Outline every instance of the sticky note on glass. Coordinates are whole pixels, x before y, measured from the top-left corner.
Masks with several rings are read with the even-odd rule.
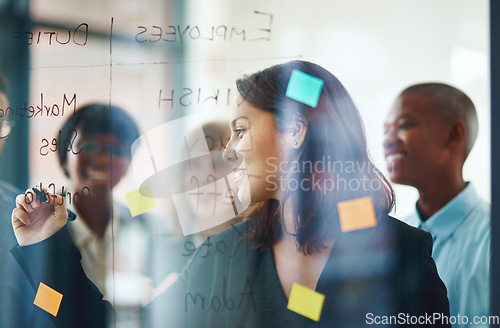
[[[125,196],[131,215],[134,217],[141,214],[146,212],[156,207],[157,205],[155,198],[146,197],[142,195],[150,195],[152,194],[151,190],[149,186],[145,186],[140,189],[137,189],[133,191],[126,193]]]
[[[295,282],[292,287],[287,307],[290,310],[310,319],[315,321],[319,321],[321,314],[325,297],[324,295],[301,285]]]
[[[49,313],[55,317],[57,316],[63,296],[62,294],[56,291],[43,283],[40,283],[33,304],[39,307]]]
[[[364,229],[374,227],[378,224],[377,223],[373,201],[371,196],[354,199],[340,202],[337,204],[341,228],[342,231],[345,232]]]
[[[293,99],[301,102],[307,105],[312,107],[316,107],[318,103],[320,95],[324,82],[320,79],[298,70],[293,70],[288,84],[286,92],[286,96]]]

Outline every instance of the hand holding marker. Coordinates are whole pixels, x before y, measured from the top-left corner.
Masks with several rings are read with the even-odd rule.
[[[44,190],[40,190],[36,188],[33,188],[33,191],[36,195],[36,197],[40,202],[45,203],[49,203],[49,202],[46,195],[46,191]],[[70,221],[74,221],[76,218],[76,214],[72,211],[68,209],[67,208],[68,220]]]

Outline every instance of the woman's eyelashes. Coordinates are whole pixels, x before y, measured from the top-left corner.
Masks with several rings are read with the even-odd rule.
[[[233,130],[237,137],[242,138],[246,130],[247,129],[241,128],[237,128]]]

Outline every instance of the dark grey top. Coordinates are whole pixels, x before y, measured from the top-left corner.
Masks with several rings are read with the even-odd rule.
[[[434,262],[431,257],[432,241],[430,234],[383,215],[375,228],[339,234],[331,254],[320,277],[316,290],[326,296],[320,322],[314,322],[286,309],[287,302],[280,285],[276,271],[272,250],[263,250],[253,247],[244,237],[252,226],[249,222],[240,223],[209,239],[197,249],[175,284],[148,307],[149,327],[260,327],[365,327],[369,316],[398,315],[424,316],[438,313],[449,316],[449,308],[445,287],[438,276]],[[42,281],[64,295],[59,314],[55,319],[61,327],[103,327],[107,302],[102,301],[102,295],[86,278],[79,264],[80,256],[69,235],[66,227],[44,242],[24,247],[14,247],[11,252],[23,269],[26,278],[36,285]],[[443,324],[436,324],[431,327],[450,327]],[[431,326],[424,323],[416,326],[423,327]]]

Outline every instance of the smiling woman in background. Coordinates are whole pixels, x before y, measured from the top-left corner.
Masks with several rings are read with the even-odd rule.
[[[358,327],[377,322],[381,316],[405,315],[418,317],[437,313],[448,317],[449,309],[445,287],[439,278],[431,256],[432,242],[430,235],[388,216],[394,204],[394,194],[391,186],[369,159],[361,117],[345,88],[332,74],[320,66],[305,61],[294,61],[274,66],[237,81],[240,99],[231,117],[231,136],[223,156],[226,162],[234,163],[238,199],[253,204],[242,216],[246,220],[212,237],[211,244],[218,247],[197,250],[175,284],[153,302],[152,307],[164,312],[156,324],[174,327]],[[54,211],[36,201],[27,205],[24,195],[19,195],[13,215],[13,225],[19,245],[14,251],[14,257],[26,264],[25,273],[37,282],[43,281],[65,295],[57,320],[63,325],[100,325],[105,306],[99,293],[88,286],[88,281],[79,267],[77,251],[71,247],[67,230],[65,205],[56,206]],[[338,209],[338,204],[353,199],[362,199],[372,205],[378,221],[362,229],[347,229]],[[287,96],[287,86],[297,70],[303,75],[323,81],[316,106],[298,101]],[[303,298],[294,294],[297,284],[325,295],[319,323],[307,318],[319,319],[310,313],[304,316],[287,309],[287,303]],[[54,262],[64,274],[64,279],[55,279],[32,254],[36,248],[49,249],[65,249],[54,255]],[[364,221],[364,217],[355,216],[353,220]],[[397,322],[407,327],[410,322]],[[442,328],[450,325],[437,323]]]
[[[113,201],[112,190],[126,174],[131,162],[131,145],[139,136],[138,128],[132,117],[122,108],[105,104],[92,103],[81,107],[65,121],[58,137],[58,158],[69,184],[67,199],[72,200],[71,205],[77,214],[78,219],[68,224],[69,231],[82,256],[81,264],[86,274],[104,295],[106,299],[112,301],[117,311],[117,319],[119,323],[126,321],[126,327],[140,327],[140,314],[129,309],[140,307],[150,296],[151,278],[152,234],[155,223],[153,218],[148,212],[133,218],[128,208]],[[134,289],[142,293],[133,293]]]
[[[137,127],[132,118],[121,108],[102,104],[90,104],[79,109],[63,124],[58,140],[58,153],[59,161],[69,183],[68,199],[72,199],[72,204],[79,219],[71,223],[69,227],[76,244],[82,254],[82,264],[86,273],[101,291],[105,292],[106,282],[106,274],[110,269],[110,264],[111,219],[113,214],[117,213],[117,220],[120,216],[119,208],[112,209],[112,189],[125,175],[131,160],[130,146],[139,135]],[[120,219],[120,228],[126,228],[126,224],[134,224],[130,213],[128,219]]]

